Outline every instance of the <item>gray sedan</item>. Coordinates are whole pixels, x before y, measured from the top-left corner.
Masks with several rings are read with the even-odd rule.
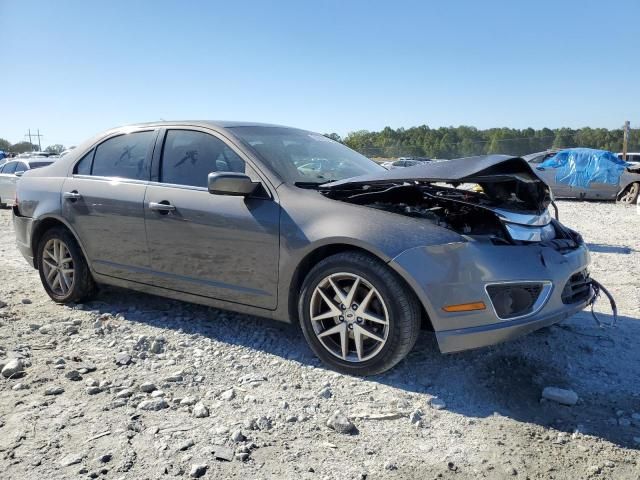
[[[16,184],[19,178],[27,171],[31,169],[40,168],[51,164],[54,161],[47,160],[24,158],[25,159],[12,160],[0,165],[0,207],[5,207],[8,205],[13,205],[16,192]]]
[[[326,364],[343,372],[364,375],[382,372],[394,366],[413,348],[421,327],[434,330],[441,352],[451,352],[503,342],[566,318],[587,306],[594,293],[588,273],[589,254],[581,236],[553,219],[548,212],[549,190],[523,159],[497,155],[430,163],[389,171],[343,145],[318,134],[298,129],[263,124],[201,121],[149,123],[110,130],[92,138],[47,168],[27,172],[18,184],[18,203],[13,209],[18,248],[39,273],[46,293],[59,304],[90,300],[97,285],[106,284],[299,324],[311,348]],[[477,192],[454,188],[461,183],[477,183],[483,188]],[[316,159],[323,159],[323,169],[301,168]]]
[[[617,182],[606,183],[602,182],[592,182],[587,186],[576,185],[569,182],[558,181],[558,168],[540,166],[541,163],[560,152],[551,150],[535,153],[522,157],[532,165],[540,178],[550,186],[556,198],[575,198],[589,200],[616,200],[622,203],[631,204],[635,203],[640,195],[640,165],[630,163],[630,166],[623,171]],[[605,158],[600,162],[607,162]]]

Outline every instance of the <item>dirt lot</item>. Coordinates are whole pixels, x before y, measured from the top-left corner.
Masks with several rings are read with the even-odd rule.
[[[53,304],[43,291],[37,272],[29,268],[15,248],[9,210],[0,210],[0,301],[0,361],[18,357],[26,364],[23,375],[0,379],[0,473],[2,479],[63,478],[147,479],[185,477],[262,479],[489,478],[571,479],[585,478],[640,479],[640,211],[612,204],[560,202],[561,220],[582,232],[593,253],[592,275],[612,291],[620,309],[619,327],[600,330],[586,312],[566,322],[505,345],[447,356],[437,353],[433,336],[425,331],[408,359],[386,374],[362,380],[328,371],[317,362],[293,326],[115,289],[103,289],[94,302],[69,308]],[[544,386],[570,388],[580,396],[576,406],[563,406],[540,398]],[[338,409],[357,427],[353,434],[341,434],[327,426],[327,419]],[[607,304],[597,306],[609,320]]]

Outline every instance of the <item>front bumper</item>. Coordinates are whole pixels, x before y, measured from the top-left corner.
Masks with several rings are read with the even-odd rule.
[[[525,318],[480,326],[436,332],[436,336],[441,352],[448,353],[472,349],[495,344],[515,339],[539,329],[559,322],[570,317],[584,308],[589,303],[587,301],[582,303],[570,305],[564,310],[543,316],[534,314],[531,318]],[[593,295],[593,289],[591,289],[589,300]]]
[[[534,244],[518,246],[498,246],[483,241],[472,241],[415,248],[404,252],[392,260],[391,264],[411,285],[425,308],[435,332],[441,352],[452,352],[486,346],[512,339],[566,319],[585,307],[594,293],[591,288],[587,297],[578,302],[567,304],[562,301],[562,292],[565,285],[574,274],[586,269],[590,261],[589,252],[584,245],[567,253],[561,253],[550,247],[545,247]],[[542,306],[535,311],[517,318],[503,320],[498,318],[486,289],[487,284],[506,282],[550,282],[551,290]],[[443,306],[483,301],[487,309],[465,312],[444,312]]]

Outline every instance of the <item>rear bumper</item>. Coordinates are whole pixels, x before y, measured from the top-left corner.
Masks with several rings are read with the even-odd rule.
[[[36,268],[34,260],[34,253],[31,247],[31,237],[33,218],[21,216],[17,213],[15,206],[13,209],[13,223],[16,236],[16,243],[18,249],[22,255],[32,267]]]
[[[588,301],[569,306],[565,310],[542,316],[538,316],[480,326],[436,332],[436,336],[441,353],[449,353],[472,349],[496,344],[518,338],[541,328],[552,325],[568,318],[588,306]],[[591,289],[589,300],[593,295],[593,289]]]

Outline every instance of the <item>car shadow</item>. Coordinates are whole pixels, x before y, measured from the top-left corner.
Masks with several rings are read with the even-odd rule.
[[[399,365],[384,374],[368,377],[366,383],[384,385],[403,391],[424,395],[425,403],[435,396],[445,401],[447,410],[470,418],[500,416],[556,430],[549,435],[578,432],[606,440],[623,447],[640,449],[634,438],[640,437],[640,423],[635,419],[631,425],[622,425],[629,420],[632,413],[640,413],[640,351],[632,340],[640,337],[640,319],[622,316],[617,329],[600,329],[586,312],[581,312],[564,323],[549,327],[508,343],[455,354],[440,355],[433,332],[423,331],[415,348]],[[128,321],[205,337],[215,341],[262,351],[285,359],[320,368],[325,368],[309,349],[298,327],[289,324],[148,295],[112,287],[104,287],[94,301],[86,303],[82,308],[103,313],[120,314]],[[541,392],[546,385],[575,390],[581,398],[576,406],[565,406],[541,399]],[[600,313],[603,322],[609,322],[612,317]]]
[[[593,243],[587,243],[587,246],[590,251],[596,253],[606,253],[623,254],[627,255],[638,251],[634,249],[626,246],[613,245]]]

